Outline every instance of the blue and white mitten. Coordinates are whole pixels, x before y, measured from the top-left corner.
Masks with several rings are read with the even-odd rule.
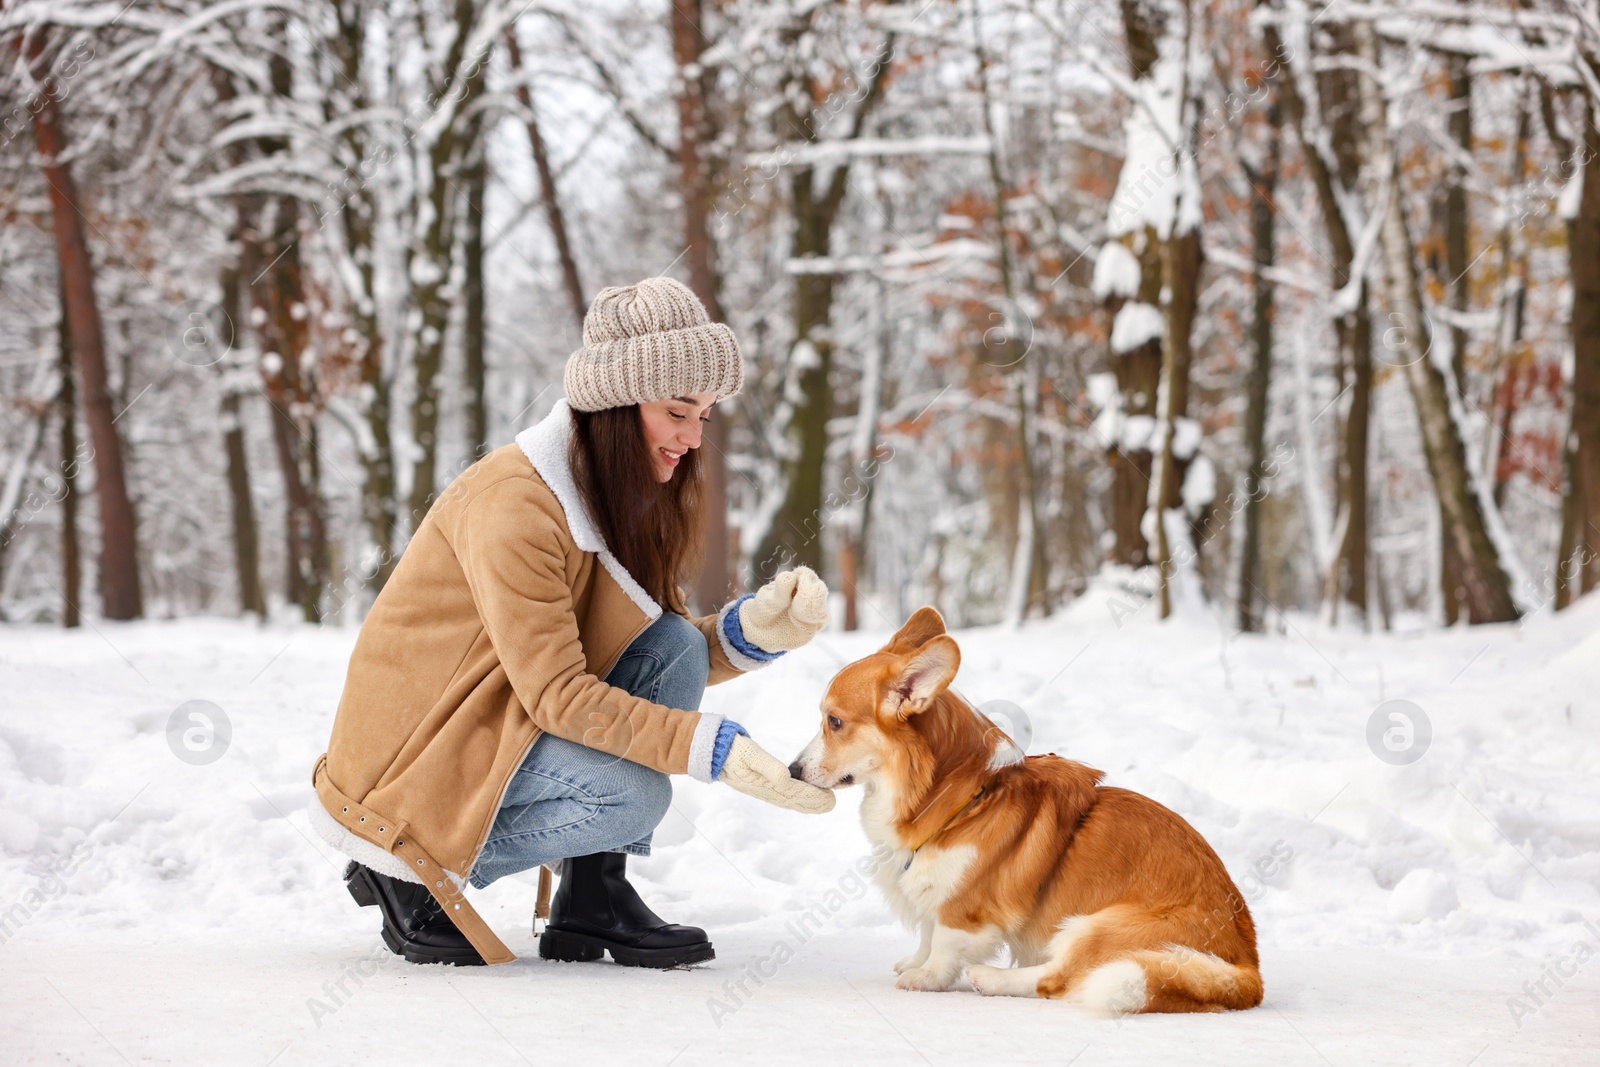
[[[738,598],[719,611],[717,630],[720,642],[730,661],[743,670],[753,670],[773,661],[785,652],[802,646],[826,625],[828,589],[820,578],[808,567],[803,565],[780,573],[754,593]]]
[[[757,745],[740,724],[724,719],[719,728],[712,756],[712,777],[739,791],[773,805],[805,813],[818,814],[831,810],[836,802],[833,793],[792,777],[787,766]]]

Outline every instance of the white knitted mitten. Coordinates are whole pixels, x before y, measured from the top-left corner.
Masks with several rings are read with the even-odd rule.
[[[788,651],[805,645],[827,622],[827,587],[809,567],[802,565],[777,575],[739,608],[739,626],[747,640],[769,652]]]
[[[791,777],[787,766],[764,750],[747,736],[740,735],[735,738],[722,765],[719,780],[748,795],[774,805],[805,813],[818,814],[832,810],[836,801],[832,792]]]

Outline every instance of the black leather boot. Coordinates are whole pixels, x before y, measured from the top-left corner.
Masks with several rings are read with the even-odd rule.
[[[484,965],[482,957],[442,910],[427,888],[419,884],[398,880],[351,861],[344,875],[350,894],[361,907],[377,905],[383,915],[382,939],[391,951],[412,963],[447,963],[460,966]]]
[[[546,959],[569,961],[593,961],[608,951],[618,964],[668,969],[714,959],[713,947],[702,929],[666,923],[643,902],[625,876],[626,854],[609,852],[563,860],[559,885],[552,899],[549,920],[540,940],[539,954]]]

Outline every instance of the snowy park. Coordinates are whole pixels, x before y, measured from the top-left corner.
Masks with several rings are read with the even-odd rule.
[[[1178,811],[1211,841],[1247,898],[1259,930],[1265,1003],[1228,1015],[1093,1017],[1065,1003],[896,990],[890,965],[913,941],[860,873],[871,860],[849,789],[831,814],[810,817],[763,806],[724,787],[679,778],[652,855],[632,868],[651,905],[709,930],[717,959],[683,972],[542,961],[535,952],[533,875],[502,879],[474,899],[520,959],[492,968],[416,967],[381,946],[374,911],[357,909],[338,878],[345,861],[307,827],[311,764],[327,739],[353,632],[208,619],[9,631],[0,650],[0,687],[9,710],[0,729],[0,899],[10,902],[0,954],[8,1063],[340,1063],[373,1056],[392,1062],[875,1063],[1145,1064],[1175,1056],[1189,1063],[1502,1065],[1591,1062],[1600,1012],[1600,702],[1600,602],[1516,625],[1370,636],[1288,616],[1280,634],[1231,636],[1203,615],[1160,624],[1148,610],[1114,621],[1129,592],[1098,589],[1049,622],[956,631],[965,659],[955,687],[974,703],[1012,716],[1029,749],[1082,760]],[[818,697],[841,664],[878,648],[888,627],[823,635],[763,673],[707,690],[706,708],[737,716],[763,745],[787,759],[815,732]],[[1368,722],[1379,705],[1402,698],[1425,712],[1432,736],[1413,763],[1389,763],[1368,746]],[[177,755],[167,731],[180,706],[211,701],[232,728],[214,761],[198,765]]]
[[[1600,1064],[1600,0],[161,0],[0,0],[0,1065],[615,1064],[1470,1066]]]

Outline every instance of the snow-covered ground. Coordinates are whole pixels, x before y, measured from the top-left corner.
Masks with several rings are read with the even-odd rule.
[[[1203,616],[1160,624],[1125,596],[1101,589],[1045,623],[961,631],[960,691],[978,704],[1007,700],[1026,718],[1033,752],[1054,751],[1087,762],[1182,813],[1213,843],[1248,896],[1260,932],[1267,1003],[1228,1016],[1093,1019],[1064,1004],[896,991],[890,966],[910,942],[852,865],[867,852],[850,790],[830,816],[803,817],[682,778],[652,857],[630,863],[648,900],[668,918],[710,929],[719,958],[689,973],[544,963],[535,954],[532,877],[506,879],[478,896],[484,913],[521,959],[497,968],[452,969],[407,965],[380,948],[376,911],[357,909],[337,879],[343,862],[306,825],[312,762],[325,746],[354,632],[212,619],[0,632],[0,1062],[101,1063],[606,1063],[1026,1063],[1497,1064],[1600,1063],[1600,598],[1520,626],[1367,636],[1292,617],[1278,636],[1234,637]],[[788,760],[814,732],[817,699],[836,668],[882,644],[889,620],[870,633],[829,632],[758,675],[709,690],[706,706],[740,719],[774,753]],[[214,703],[232,728],[225,752],[209,764],[178,759],[165,732],[174,710],[195,699]],[[1384,761],[1369,742],[1369,721],[1381,704],[1409,700],[1432,724],[1427,750],[1410,764]],[[1413,754],[1423,731],[1413,711],[1411,745],[1392,704],[1381,714],[1374,745],[1393,761]]]

